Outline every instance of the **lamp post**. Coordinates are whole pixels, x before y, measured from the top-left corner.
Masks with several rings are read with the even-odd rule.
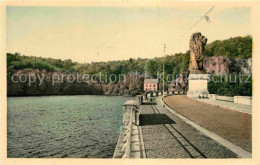
[[[166,56],[165,52],[166,46],[164,43],[164,53],[163,66],[163,95],[164,93],[164,88],[165,84],[164,71],[165,63],[164,65],[165,61],[165,54]]]

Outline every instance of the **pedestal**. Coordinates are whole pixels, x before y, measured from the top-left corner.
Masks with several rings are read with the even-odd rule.
[[[209,74],[190,74],[188,80],[189,80],[189,84],[188,89],[187,96],[191,98],[208,97],[209,92],[208,91],[208,86]]]

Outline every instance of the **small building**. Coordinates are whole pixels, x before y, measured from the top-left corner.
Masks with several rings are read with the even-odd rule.
[[[159,83],[158,79],[144,79],[144,91],[158,91]]]

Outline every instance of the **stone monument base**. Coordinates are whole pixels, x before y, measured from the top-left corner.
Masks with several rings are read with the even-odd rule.
[[[209,74],[189,74],[188,82],[189,81],[187,96],[191,98],[195,98],[208,97],[209,92],[208,91],[208,86]]]

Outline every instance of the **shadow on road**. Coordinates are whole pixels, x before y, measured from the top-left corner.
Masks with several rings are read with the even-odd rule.
[[[177,124],[174,121],[165,114],[141,114],[140,117],[140,124],[141,126],[148,125],[152,125],[167,124]]]
[[[142,105],[157,105],[157,103],[153,102],[143,102]]]

